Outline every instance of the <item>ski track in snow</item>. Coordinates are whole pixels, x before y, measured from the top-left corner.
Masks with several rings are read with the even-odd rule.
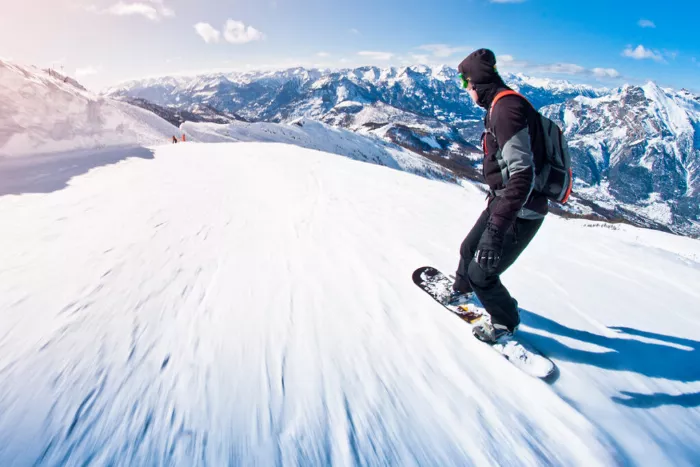
[[[157,148],[154,159],[130,159],[71,178],[67,188],[47,193],[0,196],[1,241],[0,290],[0,465],[654,465],[697,465],[700,454],[700,326],[700,266],[686,257],[700,253],[698,241],[626,227],[615,230],[585,228],[585,222],[548,218],[539,236],[504,279],[523,309],[523,333],[558,364],[562,375],[552,386],[528,377],[471,337],[467,328],[411,283],[411,271],[428,263],[452,274],[460,242],[484,205],[480,191],[297,147],[261,143],[187,144]]]

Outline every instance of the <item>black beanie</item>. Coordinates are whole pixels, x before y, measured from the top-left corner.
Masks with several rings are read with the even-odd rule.
[[[462,61],[458,67],[459,72],[472,83],[477,84],[481,84],[502,83],[502,80],[497,71],[496,66],[496,58],[494,53],[488,49],[478,49],[470,54]]]

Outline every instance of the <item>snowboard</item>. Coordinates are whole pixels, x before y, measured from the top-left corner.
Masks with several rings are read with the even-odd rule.
[[[426,266],[418,269],[413,273],[413,282],[445,308],[471,326],[478,324],[481,320],[491,319],[475,295],[466,303],[455,306],[449,305],[447,301],[452,291],[453,280],[433,267]],[[554,363],[516,333],[515,335],[504,342],[491,345],[484,343],[503,356],[520,370],[529,375],[540,379],[549,380],[556,374],[557,369]]]

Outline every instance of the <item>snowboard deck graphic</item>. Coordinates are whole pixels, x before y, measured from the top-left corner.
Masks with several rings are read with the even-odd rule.
[[[433,267],[428,266],[417,269],[413,274],[413,280],[415,284],[448,310],[471,326],[476,325],[481,319],[488,319],[488,315],[475,297],[465,304],[457,306],[453,306],[446,303],[452,291],[453,280]],[[516,333],[513,337],[504,344],[489,345],[519,369],[529,375],[540,379],[549,380],[556,374],[556,367],[554,363]]]

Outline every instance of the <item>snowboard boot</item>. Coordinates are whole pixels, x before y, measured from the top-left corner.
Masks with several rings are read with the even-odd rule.
[[[492,324],[490,319],[483,319],[480,323],[475,326],[472,331],[474,336],[481,341],[491,345],[507,342],[513,335],[517,328],[512,330],[505,326],[500,324]]]

